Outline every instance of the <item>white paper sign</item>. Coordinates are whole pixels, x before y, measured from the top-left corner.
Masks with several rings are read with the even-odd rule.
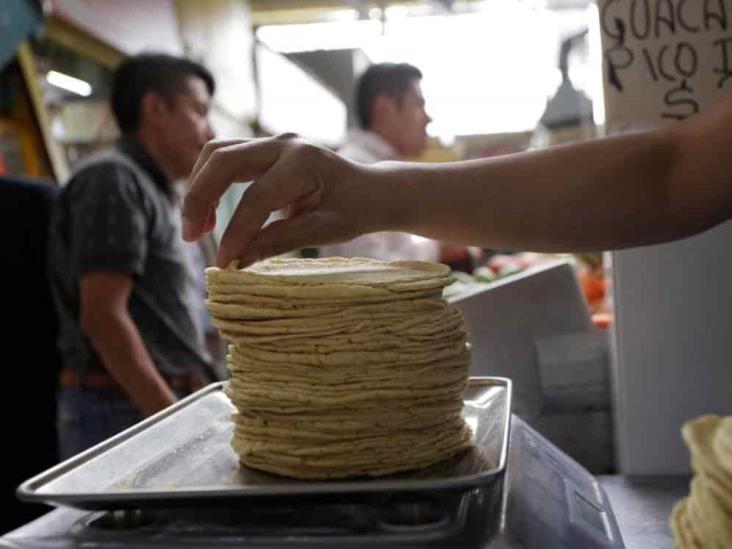
[[[732,92],[732,0],[598,0],[603,54],[603,73],[606,110],[606,129],[611,133],[656,126],[665,122],[687,118],[720,98],[723,94]]]

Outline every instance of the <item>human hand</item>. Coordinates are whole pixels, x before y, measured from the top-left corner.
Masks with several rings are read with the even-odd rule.
[[[388,184],[380,177],[384,170],[350,162],[327,150],[307,143],[291,133],[269,138],[213,141],[205,146],[192,172],[183,207],[184,239],[191,241],[213,228],[216,222],[215,211],[221,196],[232,183],[254,180],[245,192],[222,238],[216,262],[221,267],[238,258],[241,268],[256,261],[294,249],[345,241],[364,233],[386,229],[394,218],[390,209],[394,201]],[[271,212],[286,209],[286,217],[263,227]]]

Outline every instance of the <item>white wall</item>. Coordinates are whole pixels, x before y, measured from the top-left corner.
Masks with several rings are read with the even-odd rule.
[[[613,290],[616,314],[615,336],[616,427],[619,464],[623,474],[675,474],[689,471],[689,456],[680,434],[681,425],[689,419],[705,413],[732,414],[732,223],[727,223],[704,234],[671,244],[613,253]]]

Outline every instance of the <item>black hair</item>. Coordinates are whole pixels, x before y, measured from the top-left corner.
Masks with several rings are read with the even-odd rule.
[[[415,80],[419,80],[423,77],[421,71],[413,65],[406,63],[378,63],[370,66],[361,76],[357,84],[356,95],[356,104],[359,122],[362,128],[367,129],[371,127],[371,112],[376,98],[380,95],[386,95],[400,101],[403,94]]]
[[[120,130],[124,133],[134,132],[139,128],[141,103],[146,93],[153,91],[166,100],[172,100],[177,94],[185,91],[184,80],[190,77],[197,77],[203,80],[211,96],[215,92],[215,85],[213,77],[204,66],[188,59],[160,53],[147,53],[130,57],[122,62],[115,71],[112,79],[111,106]]]

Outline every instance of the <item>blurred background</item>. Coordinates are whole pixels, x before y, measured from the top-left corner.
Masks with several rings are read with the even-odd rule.
[[[358,77],[373,62],[408,62],[422,70],[422,89],[432,121],[427,128],[429,144],[419,160],[436,162],[494,156],[601,135],[604,121],[598,6],[589,0],[430,0],[408,1],[332,0],[148,0],[139,3],[122,0],[7,0],[3,5],[4,17],[13,27],[0,47],[8,62],[0,75],[0,174],[21,174],[64,181],[73,165],[87,154],[110,145],[119,134],[108,106],[110,71],[126,56],[150,50],[181,54],[206,64],[218,82],[211,119],[218,137],[268,135],[293,130],[310,141],[335,149],[342,145],[350,128],[356,127],[354,87]],[[456,267],[479,281],[491,281],[548,259],[541,255],[471,249],[471,258]],[[575,263],[597,323],[610,321],[604,295],[600,255],[569,258]],[[243,188],[232,189],[222,202],[217,229],[219,236]]]
[[[601,0],[0,0],[0,178],[38,179],[54,189],[66,181],[73,166],[92,152],[109,147],[119,134],[108,106],[111,72],[126,57],[151,50],[186,56],[209,67],[217,83],[210,118],[217,137],[265,136],[292,131],[315,143],[338,151],[358,125],[354,100],[356,81],[371,64],[408,62],[422,71],[421,87],[429,116],[428,145],[417,161],[438,162],[500,156],[669,122],[664,114],[670,93],[689,92],[674,106],[703,105],[721,93],[730,73],[726,45],[732,44],[726,14],[720,27],[691,32],[679,25],[670,36],[631,38],[623,45],[613,31],[631,24],[650,3]],[[679,435],[680,425],[693,416],[714,411],[729,414],[731,302],[729,245],[732,233],[730,224],[674,244],[601,254],[547,255],[525,250],[472,249],[452,265],[457,279],[445,295],[463,309],[473,345],[472,375],[510,376],[514,384],[514,412],[594,474],[679,475],[689,472],[688,454]],[[0,413],[10,418],[33,402],[37,422],[26,421],[8,438],[29,445],[12,458],[25,468],[1,480],[0,492],[10,503],[17,482],[55,463],[54,397],[57,383],[54,316],[43,275],[47,210],[0,196],[0,247],[3,251],[0,305],[13,321],[4,330],[5,356],[22,360],[5,368],[9,398]],[[657,76],[649,52],[678,51],[683,43],[704,67],[677,88]],[[219,238],[245,186],[231,188],[221,201],[215,235]],[[13,525],[42,511],[23,506]],[[680,2],[692,17],[702,2]],[[296,251],[307,258],[320,255],[320,249]],[[709,10],[725,10],[721,3],[703,3]],[[671,2],[657,2],[658,14]],[[617,68],[626,86],[619,86]]]

